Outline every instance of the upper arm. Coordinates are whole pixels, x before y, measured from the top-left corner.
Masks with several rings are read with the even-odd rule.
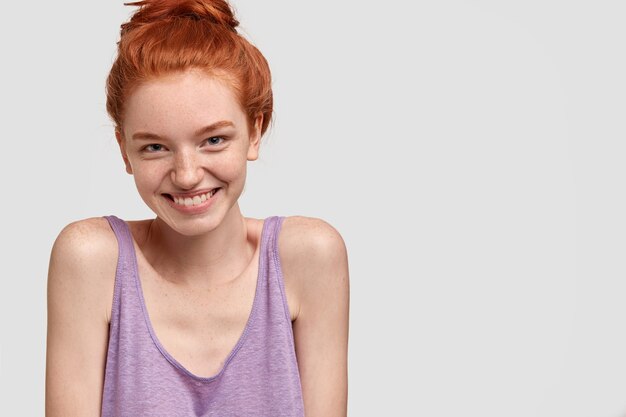
[[[296,353],[301,377],[305,409],[307,417],[326,416],[324,417],[345,416],[347,407],[347,362],[349,295],[349,279],[347,253],[344,242],[339,233],[330,225],[319,219],[300,217],[290,217],[285,219],[279,239],[279,249],[285,278],[295,295],[298,307],[298,313],[293,325]]]
[[[53,246],[48,273],[48,310],[46,364],[46,413],[47,417],[62,416],[100,416],[101,402],[108,337],[108,317],[111,306],[117,252],[113,234],[104,218],[85,220],[68,225],[58,236]]]

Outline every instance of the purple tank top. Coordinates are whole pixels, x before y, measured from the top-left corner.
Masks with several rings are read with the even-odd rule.
[[[153,329],[146,309],[138,273],[137,260],[131,234],[126,222],[114,216],[106,216],[118,240],[119,254],[115,282],[102,404],[102,417],[181,416],[257,417],[304,416],[302,394],[289,311],[287,305],[277,245],[277,238],[284,218],[276,216],[265,219],[261,239],[257,285],[251,312],[240,339],[227,357],[220,372],[210,378],[198,377],[187,370],[163,348]]]

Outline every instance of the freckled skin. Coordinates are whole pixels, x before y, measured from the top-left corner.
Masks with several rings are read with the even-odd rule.
[[[122,131],[117,135],[127,171],[133,175],[139,193],[144,202],[157,214],[158,219],[179,233],[188,236],[203,234],[217,227],[234,207],[238,212],[238,199],[244,188],[247,162],[258,158],[260,117],[252,133],[248,132],[247,119],[230,87],[226,82],[198,71],[189,70],[184,72],[171,74],[143,83],[135,89],[126,102]],[[162,193],[179,193],[221,187],[219,199],[206,213],[194,216],[182,215],[170,207]],[[218,129],[208,135],[196,135],[198,129],[220,121],[232,122],[233,126]],[[158,135],[158,139],[144,140],[131,139],[138,132]],[[216,146],[217,140],[207,141],[214,136],[222,136],[226,139]]]

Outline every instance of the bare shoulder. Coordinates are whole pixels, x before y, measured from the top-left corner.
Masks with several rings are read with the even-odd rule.
[[[73,222],[64,227],[56,239],[53,246],[52,251],[51,260],[65,263],[76,264],[85,264],[84,266],[103,266],[111,256],[117,257],[117,244],[115,236],[106,219],[102,217],[98,218],[90,218]]]
[[[310,217],[298,216],[291,216],[284,219],[279,238],[279,250],[282,256],[288,257],[307,258],[313,255],[330,255],[338,251],[345,252],[345,244],[341,235],[334,227],[322,219]],[[305,262],[306,259],[299,259]]]
[[[112,303],[117,255],[116,239],[105,218],[90,218],[69,224],[59,234],[53,246],[48,270],[46,380],[46,415],[96,415],[100,410],[108,336],[108,326]]]
[[[109,313],[107,307],[108,295],[112,296],[118,252],[117,240],[105,217],[85,219],[73,222],[64,227],[55,240],[51,253],[48,278],[50,301],[61,300],[67,301],[67,297],[73,297],[81,300],[99,303],[104,309],[106,317]]]
[[[314,303],[324,298],[327,291],[341,287],[347,291],[348,283],[348,262],[346,245],[340,233],[331,225],[322,219],[299,216],[291,216],[284,219],[278,241],[278,248],[287,292],[292,312],[292,319],[295,320],[300,314],[304,305]]]
[[[286,218],[279,236],[278,243],[289,307],[292,311],[292,301],[296,311],[292,315],[292,324],[296,354],[301,382],[306,415],[327,416],[345,416],[347,405],[347,356],[349,317],[349,277],[347,253],[343,238],[335,228],[321,219],[295,216]]]

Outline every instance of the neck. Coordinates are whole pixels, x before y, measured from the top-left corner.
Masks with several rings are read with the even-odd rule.
[[[205,234],[194,236],[188,236],[182,235],[171,228],[161,219],[157,217],[151,224],[144,244],[145,248],[144,252],[147,260],[160,275],[170,281],[187,285],[213,285],[231,281],[239,276],[244,270],[254,255],[254,246],[249,243],[247,224],[236,203],[228,212],[223,220],[216,228]]]

